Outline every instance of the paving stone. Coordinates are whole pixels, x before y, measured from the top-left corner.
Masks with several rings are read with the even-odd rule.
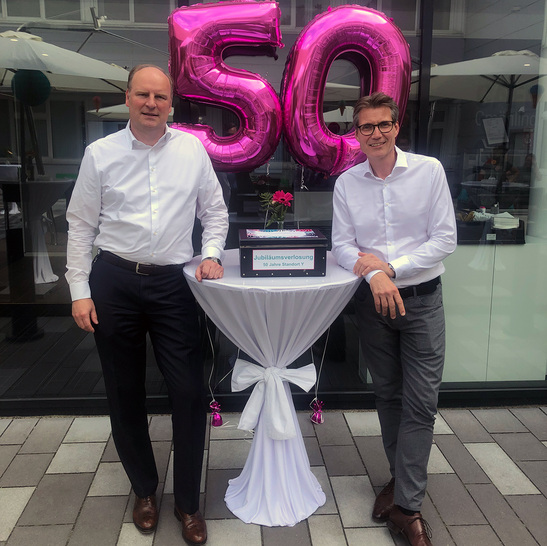
[[[449,527],[450,532],[454,539],[457,546],[468,546],[474,544],[482,546],[503,546],[499,539],[490,526],[484,525],[472,525],[470,526],[463,526]]]
[[[262,527],[262,534],[263,538],[262,542],[263,546],[311,546],[311,541],[307,521],[303,521],[291,527]]]
[[[454,473],[454,471],[444,456],[436,445],[432,445],[430,456],[428,463],[427,472],[429,474],[435,474]]]
[[[385,524],[378,523],[371,519],[372,510],[375,499],[375,493],[367,476],[341,476],[331,478],[333,490],[338,507],[341,519],[344,527],[374,527]]]
[[[355,442],[365,466],[368,475],[372,484],[376,487],[383,487],[391,478],[391,474],[389,468],[389,464],[386,457],[381,437],[376,436],[374,437],[356,437]]]
[[[237,428],[240,420],[241,414],[239,413],[227,413],[223,415],[223,425],[219,427],[210,427],[210,436],[211,440],[240,439],[253,439],[253,434],[251,431],[241,430]]]
[[[342,413],[326,412],[325,414],[325,422],[319,425],[314,425],[315,430],[320,446],[327,445],[353,445],[353,440],[349,428]]]
[[[387,528],[359,528],[357,529],[347,529],[346,532],[348,546],[361,546],[367,544],[378,546],[393,546],[394,542],[390,532]],[[337,544],[346,544],[344,542]],[[330,544],[334,546],[334,542]]]
[[[547,461],[526,461],[517,463],[519,467],[540,491],[543,495],[547,496]]]
[[[96,471],[88,496],[106,497],[109,496],[128,496],[131,490],[131,484],[121,463],[101,463]]]
[[[347,422],[353,436],[381,436],[381,430],[377,412],[375,411],[364,411],[362,412],[344,412],[344,416]]]
[[[79,417],[75,418],[64,440],[65,443],[74,442],[84,442],[88,443],[95,442],[107,442],[111,432],[110,419],[105,416],[100,417]]]
[[[547,414],[543,412],[540,408],[512,408],[511,411],[524,425],[527,429],[537,437],[540,441],[547,441]]]
[[[21,449],[20,453],[55,453],[66,435],[69,428],[74,419],[70,418],[47,418],[43,417],[38,422],[23,445]]]
[[[441,518],[428,493],[426,493],[422,506],[421,511],[424,518],[428,523],[430,525],[433,537],[433,543],[437,545],[450,546],[454,546],[454,543],[450,535],[444,522]],[[406,541],[399,536],[396,537],[398,544],[400,542],[406,546]]]
[[[346,540],[342,526],[341,521],[338,515],[313,515],[308,518],[308,523],[311,539],[313,546],[325,546],[346,545]],[[363,544],[366,542],[362,542],[359,544]]]
[[[20,527],[16,527],[10,536],[9,541],[5,544],[8,546],[29,546],[33,545],[46,546],[58,546],[66,544],[72,530],[73,525],[53,525],[51,526],[42,526]]]
[[[16,487],[12,488],[0,488],[0,505],[2,508],[0,511],[0,541],[5,541],[7,540],[34,492],[35,487]]]
[[[501,408],[503,409],[483,409],[471,410],[473,414],[481,423],[489,433],[518,432],[526,432],[527,430],[525,426],[513,415],[509,409]]]
[[[141,533],[135,526],[133,523],[122,523],[121,531],[116,546],[152,546],[155,537],[154,533],[148,534]]]
[[[127,498],[125,497],[89,497],[85,500],[80,514],[74,527],[73,533],[67,546],[91,546],[112,544],[116,544],[120,531],[122,523],[122,519],[126,506]]]
[[[323,466],[311,467],[311,470],[317,479],[320,485],[322,490],[325,494],[326,498],[325,504],[317,509],[313,514],[319,515],[334,514],[338,514],[338,509],[334,497],[330,481],[325,467]]]
[[[516,461],[547,460],[547,448],[532,433],[511,433],[509,434],[493,434],[492,436],[495,440],[511,458]]]
[[[244,523],[238,519],[233,519],[229,520],[219,520],[207,521],[208,533],[208,537],[207,546],[260,546],[263,544],[261,538],[261,528],[257,525],[249,525]]]
[[[171,451],[169,458],[167,472],[165,477],[165,481],[164,492],[167,494],[174,494],[174,485],[173,481],[174,471],[174,458],[173,451]]]
[[[150,439],[153,441],[172,441],[172,422],[171,415],[153,415],[150,420],[149,431]]]
[[[454,431],[450,427],[439,412],[436,416],[435,418],[434,431],[434,435],[453,435]]]
[[[0,418],[0,436],[2,435],[11,422],[12,420],[12,418]]]
[[[77,443],[73,444],[61,444],[46,472],[47,474],[64,473],[78,473],[95,472],[98,466],[105,447],[105,443]]]
[[[541,546],[547,546],[547,499],[542,496],[536,496],[525,495],[521,496],[515,496],[507,497],[507,501],[512,507],[523,522],[532,535]]]
[[[432,501],[446,525],[481,525],[486,524],[486,520],[464,486],[456,475],[451,474],[437,475],[429,475],[428,480],[427,491]]]
[[[53,457],[53,454],[32,454],[24,455],[19,454],[14,459],[0,480],[0,487],[7,487],[36,486],[42,478]]]
[[[207,464],[208,462],[208,450],[204,450],[202,465],[201,473],[200,486],[200,493],[205,493],[206,485]]]
[[[157,470],[159,478],[159,481],[166,481],[166,475],[170,457],[172,449],[172,443],[169,441],[153,441],[152,446],[156,463]]]
[[[0,445],[4,445],[23,444],[26,440],[38,421],[38,418],[31,417],[33,418],[13,418],[8,426],[0,437]]]
[[[311,436],[315,437],[315,433],[314,426],[310,418],[311,414],[311,410],[306,412],[297,412],[297,417],[300,427],[302,436],[305,437]]]
[[[445,421],[460,439],[463,443],[476,442],[494,442],[487,431],[469,410],[463,409],[465,410],[441,410],[441,415]]]
[[[503,495],[535,494],[539,494],[538,490],[519,468],[497,444],[478,444],[465,444],[465,446],[494,484]]]
[[[37,487],[19,520],[18,525],[46,525],[74,523],[83,503],[93,478],[93,474],[68,474],[50,475],[46,474]]]
[[[307,454],[310,462],[310,466],[320,466],[324,465],[321,451],[317,440],[315,436],[311,437],[304,437],[303,439]]]
[[[111,435],[101,458],[101,462],[118,462],[120,461],[114,441]]]
[[[5,471],[9,466],[14,458],[17,454],[20,449],[20,445],[0,445],[0,476],[2,476]]]
[[[327,445],[321,447],[323,457],[329,476],[351,476],[366,475],[366,470],[361,459],[358,451],[355,446],[331,446]]]
[[[506,500],[492,484],[472,484],[466,487],[485,516],[491,526],[504,544],[510,545],[529,546],[535,546],[536,542]]]
[[[209,447],[209,468],[213,469],[228,468],[243,468],[251,447],[251,440],[211,440]]]
[[[457,436],[442,435],[434,437],[437,446],[442,452],[460,479],[464,484],[473,483],[490,483],[490,480],[486,474],[461,442]]]
[[[206,488],[206,497],[205,510],[204,514],[207,520],[212,519],[235,518],[234,514],[228,509],[224,500],[229,480],[237,477],[241,473],[241,469],[223,469],[215,470],[209,469],[207,473]]]

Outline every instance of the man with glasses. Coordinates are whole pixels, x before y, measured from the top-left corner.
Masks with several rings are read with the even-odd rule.
[[[392,479],[377,497],[372,514],[375,519],[387,522],[392,531],[403,534],[412,546],[431,546],[429,526],[422,516],[421,508],[426,489],[428,461],[432,444],[435,417],[444,361],[445,329],[440,276],[445,271],[442,261],[456,249],[455,215],[445,173],[439,160],[405,152],[394,145],[399,129],[399,108],[392,98],[379,91],[359,100],[355,106],[353,119],[356,137],[368,159],[343,173],[336,182],[333,198],[334,209],[332,239],[332,251],[339,264],[364,279],[354,298],[363,357],[372,377],[385,452],[389,463]]]

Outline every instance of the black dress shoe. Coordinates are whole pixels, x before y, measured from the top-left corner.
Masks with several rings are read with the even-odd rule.
[[[156,504],[156,495],[141,498],[136,495],[133,512],[133,521],[136,527],[143,533],[150,533],[156,529],[158,521],[158,512]]]
[[[411,546],[432,546],[430,539],[432,535],[430,527],[426,520],[424,520],[421,513],[416,513],[410,516],[403,513],[396,505],[389,514],[389,518],[387,525],[390,530],[396,534],[402,534]]]
[[[386,521],[388,518],[390,513],[394,506],[394,487],[395,481],[393,477],[390,481],[377,496],[374,505],[372,515],[373,519],[380,521]]]
[[[205,520],[199,511],[197,511],[193,514],[187,514],[183,512],[175,505],[174,513],[176,517],[182,524],[182,537],[189,543],[195,545],[201,545],[206,543],[207,539],[207,529]]]

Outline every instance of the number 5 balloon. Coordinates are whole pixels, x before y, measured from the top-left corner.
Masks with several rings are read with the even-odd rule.
[[[329,69],[335,58],[350,60],[358,69],[361,81],[361,97],[375,91],[383,91],[396,101],[400,110],[400,120],[404,117],[410,87],[411,61],[409,47],[400,30],[383,14],[375,10],[352,5],[335,8],[317,16],[303,30],[289,53],[282,84],[283,122],[286,143],[296,160],[314,170],[336,175],[365,159],[353,132],[341,137],[327,130],[322,113],[323,95]]]
[[[207,125],[176,124],[172,126],[196,135],[202,141],[216,169],[229,172],[250,171],[267,162],[273,154],[280,140],[282,127],[280,101],[273,87],[257,74],[227,66],[223,60],[232,52],[241,55],[273,50],[275,46],[282,47],[279,25],[280,11],[276,2],[238,2],[200,4],[178,8],[169,17],[170,72],[173,76],[175,93],[187,99],[227,108],[238,116],[241,128],[235,135],[227,137],[219,136]]]

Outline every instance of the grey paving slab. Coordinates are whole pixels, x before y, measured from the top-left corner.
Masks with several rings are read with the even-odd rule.
[[[461,480],[464,484],[471,483],[488,483],[491,481],[480,466],[471,455],[456,435],[451,435],[434,436],[435,442]]]
[[[161,481],[165,481],[170,457],[172,449],[172,443],[169,441],[153,441],[152,444],[157,469],[160,482]]]
[[[437,474],[454,473],[453,469],[443,454],[436,445],[432,445],[430,456],[427,469],[428,474]]]
[[[466,409],[446,409],[440,411],[441,416],[459,438],[463,442],[493,442],[493,440],[488,432],[470,411]]]
[[[383,487],[391,479],[391,475],[388,462],[385,454],[381,437],[374,436],[372,437],[359,437],[355,438],[355,442],[365,466],[371,482],[376,487]]]
[[[457,476],[453,474],[441,474],[428,476],[428,480],[427,491],[432,501],[444,522],[448,525],[483,525],[487,523],[480,510],[469,494],[467,490]]]
[[[338,509],[334,497],[330,481],[325,467],[312,467],[311,470],[317,479],[326,498],[325,504],[317,509],[314,514],[317,515],[338,514]]]
[[[98,466],[105,447],[105,443],[76,443],[72,444],[61,444],[47,470],[47,474],[62,473],[80,473],[95,472]]]
[[[208,535],[207,546],[262,546],[261,534],[261,530],[260,526],[246,524],[236,518],[229,520],[219,520],[207,521]]]
[[[101,463],[98,467],[89,491],[88,496],[94,497],[121,496],[127,497],[131,490],[131,484],[121,463],[115,462],[113,463]]]
[[[133,523],[123,523],[120,532],[116,546],[152,546],[155,537],[155,533],[149,534],[143,534],[137,529]]]
[[[12,420],[12,418],[0,418],[0,436],[2,435],[11,422]]]
[[[263,546],[311,546],[311,540],[309,531],[307,521],[302,521],[291,527],[262,527],[262,542]]]
[[[451,435],[455,433],[450,427],[448,423],[444,420],[443,416],[438,412],[435,418],[434,431],[434,435]]]
[[[431,529],[433,538],[432,540],[435,545],[451,546],[455,545],[448,531],[446,526],[437,509],[432,502],[430,497],[426,492],[421,511],[424,518],[428,523]],[[396,537],[399,542],[403,542],[400,536]]]
[[[311,409],[308,413],[303,411],[297,412],[297,417],[300,427],[302,436],[305,437],[311,436],[315,436],[314,426],[310,418],[311,414]]]
[[[20,518],[18,525],[46,525],[74,523],[85,499],[93,478],[93,474],[70,474],[50,475],[46,474],[37,487]]]
[[[525,461],[523,462],[517,462],[518,466],[541,492],[545,496],[547,496],[547,461]]]
[[[23,445],[21,449],[20,453],[54,453],[59,447],[73,421],[73,418],[41,418],[32,431]]]
[[[30,418],[14,418],[4,431],[0,437],[0,445],[23,444],[26,440],[38,421],[38,418],[32,417]]]
[[[509,434],[493,434],[492,436],[495,440],[511,458],[516,461],[547,460],[547,447],[534,435],[530,433],[513,433]]]
[[[209,469],[207,474],[206,487],[206,496],[204,516],[208,519],[236,518],[230,511],[225,504],[224,499],[228,485],[229,480],[237,477],[242,471],[238,469],[223,469],[215,470]]]
[[[512,408],[511,412],[522,422],[525,427],[541,441],[547,441],[547,414],[539,408]]]
[[[42,478],[53,457],[53,453],[46,453],[44,454],[20,454],[15,457],[8,468],[0,479],[0,487],[21,487],[36,486]]]
[[[339,515],[313,515],[308,518],[308,523],[311,539],[313,546],[346,546],[346,539]]]
[[[320,466],[324,464],[321,451],[317,440],[315,436],[313,437],[304,437],[303,439],[306,450],[311,466]]]
[[[69,546],[91,546],[112,544],[116,544],[121,528],[123,515],[126,507],[127,497],[97,497],[93,498],[89,497],[85,500],[71,536],[69,542]]]
[[[513,415],[509,409],[503,408],[497,409],[482,409],[470,410],[473,414],[481,423],[489,433],[518,432],[526,432],[527,430],[525,426]]]
[[[219,427],[210,427],[210,439],[214,440],[233,439],[252,439],[253,435],[251,431],[237,429],[241,415],[240,413],[227,413],[223,415],[223,424]]]
[[[251,446],[251,440],[212,440],[209,445],[209,468],[213,469],[228,468],[243,468]]]
[[[48,546],[62,546],[66,545],[73,527],[72,525],[52,525],[49,526],[16,527],[10,536],[7,546],[29,546],[33,545]]]
[[[358,451],[354,445],[349,445],[335,446],[325,445],[321,447],[322,454],[329,476],[351,476],[366,475],[366,470]]]
[[[394,540],[390,532],[387,528],[359,528],[357,529],[347,529],[346,532],[348,546],[361,546],[367,544],[378,546],[393,546]]]
[[[0,505],[2,508],[0,511],[0,541],[6,541],[9,537],[35,490],[35,487],[16,487],[12,488],[0,488]]]
[[[106,416],[101,416],[97,417],[79,417],[75,418],[68,431],[63,442],[83,442],[87,443],[96,442],[106,442],[111,434],[110,418]]]
[[[324,423],[317,425],[313,425],[320,445],[353,445],[353,440],[349,428],[342,413],[328,412],[324,412]]]
[[[344,416],[347,422],[353,436],[381,436],[381,430],[377,412],[375,411],[364,411],[362,412],[344,412]]]
[[[485,444],[477,443],[475,444],[464,444],[474,458],[489,477],[494,484],[503,495],[516,495],[539,494],[539,490],[534,485],[502,449],[498,444]]]
[[[471,484],[467,488],[473,498],[485,516],[489,524],[496,532],[503,544],[523,546],[535,546],[536,542],[533,538],[520,519],[505,499],[492,484]]]
[[[450,532],[454,539],[457,546],[468,546],[472,545],[483,546],[502,546],[502,543],[492,529],[492,528],[486,525],[474,525],[470,526],[458,526],[449,528]]]
[[[171,415],[153,415],[150,420],[149,431],[150,437],[152,441],[172,441],[172,424]]]
[[[106,445],[105,449],[101,458],[101,462],[119,462],[119,457],[115,445],[115,444],[113,439],[111,435]]]
[[[16,455],[20,449],[20,445],[0,445],[0,476],[2,476],[5,471],[9,466]]]
[[[331,478],[333,490],[338,507],[341,519],[344,527],[375,527],[384,524],[379,524],[373,520],[371,515],[373,506],[375,499],[375,494],[371,484],[367,476],[340,476]]]
[[[507,497],[507,501],[512,507],[523,522],[532,535],[541,546],[547,546],[547,499],[543,496],[533,496],[526,495],[522,496],[517,496]]]

